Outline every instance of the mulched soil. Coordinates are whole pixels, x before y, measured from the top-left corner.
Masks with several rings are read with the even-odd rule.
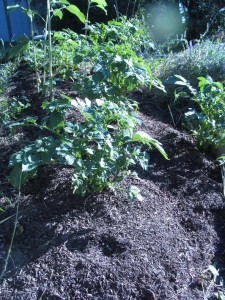
[[[224,233],[225,219],[224,201],[219,168],[208,158],[196,148],[194,141],[190,136],[172,127],[171,123],[166,111],[162,111],[151,104],[151,100],[145,94],[137,93],[133,96],[140,102],[140,114],[144,130],[162,143],[171,160],[167,161],[156,151],[150,151],[151,163],[148,172],[136,167],[141,179],[130,179],[123,182],[123,186],[132,183],[139,187],[144,197],[144,202],[129,202],[124,191],[120,190],[115,194],[109,191],[82,198],[72,194],[70,183],[70,170],[48,167],[40,168],[38,176],[23,187],[20,202],[19,223],[7,271],[1,283],[0,296],[2,300],[17,299],[68,300],[72,299],[79,300],[165,300],[186,300],[213,299],[212,292],[215,287],[209,272],[205,272],[210,264],[224,265],[225,259],[225,237]],[[16,201],[18,192],[9,185],[6,179],[8,158],[19,146],[19,142],[13,139],[4,141],[0,146],[0,158],[2,162],[0,169],[1,184],[0,189],[0,203],[5,203],[7,198]],[[3,269],[4,262],[10,242],[15,218],[5,219],[14,215],[16,207],[12,204],[0,216],[0,265]],[[21,93],[29,86],[28,82],[20,87]]]

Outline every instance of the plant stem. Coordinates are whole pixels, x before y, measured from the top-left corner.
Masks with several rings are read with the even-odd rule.
[[[19,209],[20,205],[21,191],[21,187],[22,171],[21,171],[20,175],[20,179],[19,190],[17,202],[16,208],[15,221],[14,225],[11,239],[7,255],[6,257],[4,266],[0,276],[0,280],[2,280],[7,269],[8,264],[9,260],[12,250],[14,240],[16,233],[16,231],[18,223]]]
[[[35,44],[34,37],[34,26],[33,17],[33,13],[30,6],[31,0],[29,0],[27,1],[28,5],[28,9],[30,13],[30,24],[31,34],[32,44],[33,52],[34,62],[36,77],[37,91],[39,94],[40,90],[40,79],[38,70],[37,61],[37,57]]]
[[[52,63],[52,46],[51,29],[51,15],[50,0],[47,0],[47,19],[48,37],[49,55],[49,74],[50,86],[49,84],[50,92],[50,100],[54,99],[53,98],[53,80]]]
[[[38,128],[42,130],[46,130],[50,132],[55,135],[56,135],[60,138],[63,138],[64,136],[56,132],[48,127],[43,125],[31,124],[20,124],[20,126],[26,127],[24,126],[34,127]]]
[[[46,79],[46,66],[45,62],[47,49],[46,43],[48,36],[48,26],[47,22],[48,18],[48,14],[46,14],[45,24],[44,33],[44,38],[45,36],[44,41],[45,39],[44,48],[44,57],[43,72],[43,86],[42,93],[43,97],[45,95]]]
[[[87,30],[89,29],[87,29],[89,21],[89,14],[91,6],[91,0],[88,0],[88,4],[86,16],[85,23],[85,36],[87,36]]]

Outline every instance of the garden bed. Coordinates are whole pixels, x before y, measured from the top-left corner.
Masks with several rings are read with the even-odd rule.
[[[114,193],[106,191],[83,198],[72,194],[69,175],[70,170],[49,166],[41,167],[36,178],[31,180],[22,188],[19,215],[19,223],[7,271],[1,284],[0,298],[4,300],[13,299],[46,299],[107,300],[111,299],[150,300],[178,299],[187,300],[212,299],[215,289],[210,272],[205,272],[211,263],[221,265],[225,262],[224,247],[225,238],[223,232],[225,223],[224,202],[219,168],[195,147],[195,143],[190,136],[173,128],[168,115],[151,104],[151,99],[140,93],[135,93],[135,97],[140,103],[140,116],[145,131],[161,142],[170,159],[168,161],[155,151],[150,151],[150,166],[148,171],[138,170],[141,179],[129,179],[121,183],[121,189]],[[5,202],[7,198],[17,200],[18,191],[10,187],[6,180],[6,168],[9,157],[18,147],[18,141],[6,139],[1,137],[0,157],[3,162],[1,169],[1,203]],[[0,235],[1,267],[3,267],[11,238],[14,222],[15,207],[11,205],[0,217],[5,222],[0,225]],[[130,202],[122,188],[131,182],[139,187],[144,198],[142,202],[135,201]],[[21,90],[30,85],[25,84]]]

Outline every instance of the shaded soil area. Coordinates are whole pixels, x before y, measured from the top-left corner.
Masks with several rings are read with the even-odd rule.
[[[213,162],[197,149],[192,138],[172,127],[167,113],[156,108],[146,96],[138,93],[134,96],[140,103],[140,115],[144,130],[162,143],[171,160],[167,161],[155,151],[150,151],[150,166],[147,172],[136,167],[141,179],[129,179],[122,183],[121,189],[131,183],[139,187],[144,198],[142,202],[129,202],[123,189],[118,190],[116,194],[109,191],[82,198],[72,194],[70,183],[70,170],[47,166],[40,168],[38,176],[23,187],[20,199],[19,222],[6,274],[1,283],[0,299],[5,300],[11,299],[74,300],[165,300],[186,300],[213,299],[212,291],[208,290],[212,278],[205,272],[209,264],[216,263],[222,265],[225,260],[225,237],[224,232],[225,218],[220,171]],[[1,139],[0,156],[2,163],[0,169],[1,182],[0,189],[1,204],[11,199],[11,205],[0,216],[0,265],[3,269],[13,229],[16,208],[13,204],[17,199],[18,191],[11,188],[6,179],[8,157],[19,147],[18,141]]]

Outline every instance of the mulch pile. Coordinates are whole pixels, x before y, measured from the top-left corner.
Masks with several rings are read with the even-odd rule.
[[[146,96],[137,93],[136,97],[140,98],[140,116],[143,122],[144,130],[162,143],[171,160],[167,161],[156,151],[150,151],[150,166],[148,171],[143,171],[137,167],[141,179],[130,179],[123,183],[120,190],[115,194],[109,191],[98,194],[90,195],[84,199],[72,194],[70,183],[70,170],[47,166],[40,168],[38,176],[23,187],[20,203],[19,222],[7,271],[1,283],[0,300],[16,299],[69,300],[157,300],[198,300],[207,297],[213,299],[212,292],[207,290],[211,281],[210,273],[205,272],[211,263],[223,264],[225,260],[224,248],[225,242],[224,227],[225,223],[224,202],[220,172],[213,162],[197,149],[192,138],[172,127],[165,113],[154,107]],[[4,222],[0,224],[0,266],[3,267],[11,237],[15,218],[6,218],[15,214],[15,208],[12,204],[0,217]],[[7,197],[16,201],[17,191],[11,188],[5,178],[8,157],[18,146],[16,141],[0,145],[0,156],[4,161],[0,173],[3,182],[0,186],[1,204]],[[140,189],[144,198],[143,202],[129,202],[124,187],[130,183],[137,185]]]

